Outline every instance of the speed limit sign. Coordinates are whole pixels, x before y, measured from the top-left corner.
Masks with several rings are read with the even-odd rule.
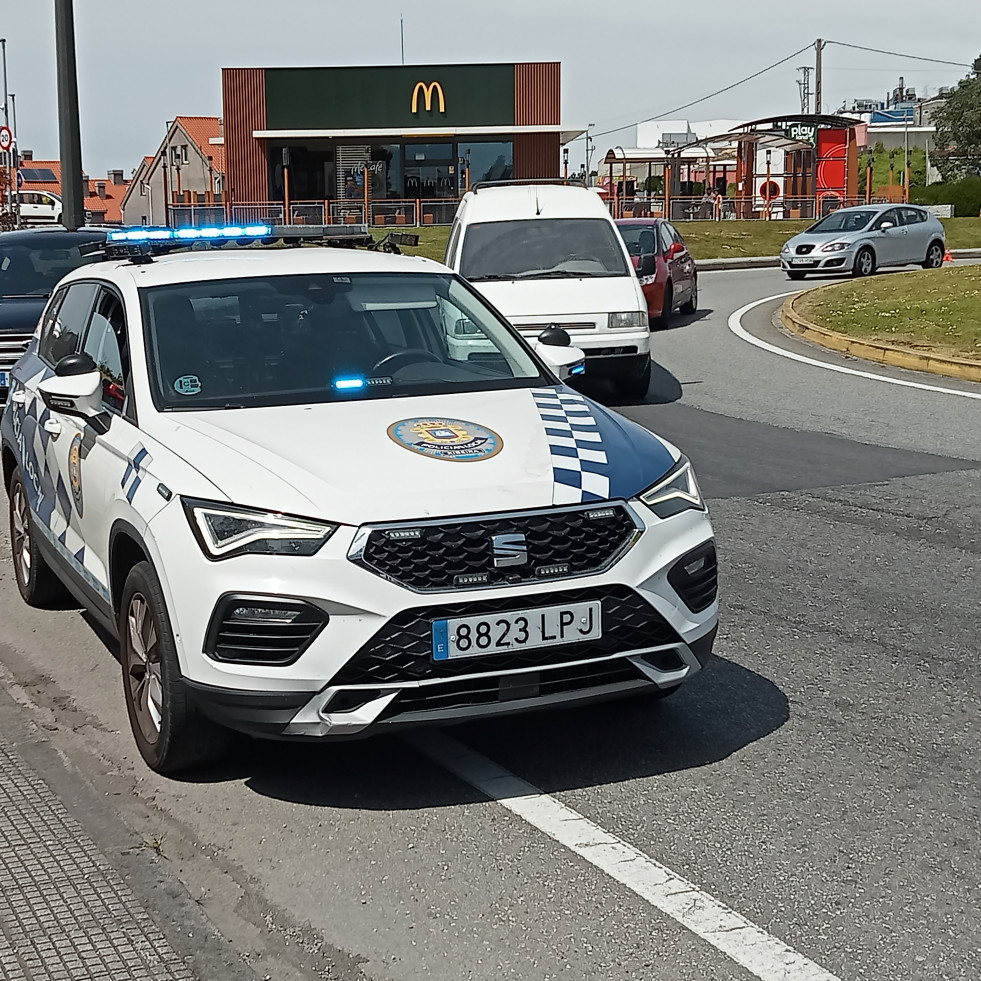
[[[8,126],[0,126],[0,150],[5,152],[11,148],[13,140],[12,132]]]

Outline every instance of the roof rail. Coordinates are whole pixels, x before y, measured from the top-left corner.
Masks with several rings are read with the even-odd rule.
[[[581,179],[569,177],[571,178],[536,178],[514,179],[495,181],[480,181],[472,185],[470,190],[476,193],[479,189],[484,188],[515,186],[558,185],[586,187]]]

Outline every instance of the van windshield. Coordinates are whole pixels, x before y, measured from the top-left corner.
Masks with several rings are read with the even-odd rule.
[[[473,282],[497,280],[613,277],[629,275],[622,243],[612,223],[601,218],[538,218],[534,219],[476,223],[466,228],[461,257],[461,275]]]

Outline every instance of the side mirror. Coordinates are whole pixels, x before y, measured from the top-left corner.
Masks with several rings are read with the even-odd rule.
[[[887,220],[882,222],[879,226],[879,230],[883,232],[896,226],[894,224],[892,221]]]
[[[638,275],[643,278],[654,277],[656,270],[654,254],[645,254],[641,256],[638,268]]]
[[[675,256],[685,251],[685,246],[678,242],[673,242],[669,249],[669,257],[673,258]]]
[[[564,329],[554,324],[550,324],[539,334],[537,340],[539,344],[548,346],[569,348],[572,344],[570,334]]]
[[[48,410],[60,414],[85,419],[93,419],[103,414],[102,397],[102,377],[90,356],[86,354],[75,354],[61,359],[55,369],[55,376],[39,383],[38,389]]]
[[[558,376],[563,381],[573,377],[582,376],[585,372],[585,356],[583,350],[570,346],[558,346],[546,344],[538,340],[534,344],[537,353]]]

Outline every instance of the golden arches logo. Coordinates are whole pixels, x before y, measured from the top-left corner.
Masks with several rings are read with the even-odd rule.
[[[431,112],[434,93],[438,96],[438,113],[445,113],[445,100],[443,88],[439,82],[435,81],[427,84],[419,80],[414,87],[411,103],[411,112],[415,114],[419,111],[419,93],[423,93],[425,110]]]

